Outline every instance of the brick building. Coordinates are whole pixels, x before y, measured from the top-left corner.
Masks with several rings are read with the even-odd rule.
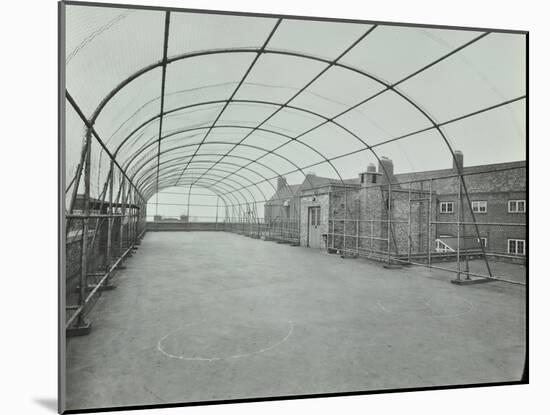
[[[366,253],[373,257],[385,257],[389,250],[392,256],[414,257],[421,260],[429,256],[436,259],[446,253],[467,249],[472,253],[480,253],[482,243],[487,254],[502,260],[522,260],[526,253],[526,165],[524,161],[464,167],[462,152],[456,152],[447,169],[399,174],[395,174],[392,160],[384,157],[380,159],[378,168],[372,164],[356,178],[343,181],[310,175],[299,185],[289,185],[280,177],[277,194],[266,203],[265,212],[266,223],[278,217],[297,222],[296,230],[300,245],[318,248],[331,248],[359,254]],[[463,183],[457,173],[458,169],[462,171]]]

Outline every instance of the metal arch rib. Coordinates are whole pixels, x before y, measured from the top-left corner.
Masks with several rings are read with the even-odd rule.
[[[267,178],[262,174],[249,167],[245,169],[248,170],[260,177],[262,180],[253,183],[242,188],[254,186],[260,191],[264,197],[264,201],[283,200],[289,197],[281,198],[279,194],[283,189],[277,189],[271,182],[272,178]],[[259,184],[264,182],[273,189],[275,195],[268,200],[263,191],[259,188]],[[181,160],[189,157],[191,155],[187,155],[183,156],[180,156],[173,159],[163,161],[161,164],[175,162],[181,162]],[[285,182],[284,189],[285,187],[289,195],[294,196],[296,193],[289,184]],[[219,162],[220,165],[228,165],[238,167],[242,167],[241,164],[232,163],[227,161]],[[235,158],[244,159],[249,161],[253,159],[243,157],[239,157],[232,155],[228,157]],[[274,173],[276,173],[274,170],[265,165],[258,163],[267,169]],[[150,174],[154,166],[148,170],[143,174]],[[206,161],[200,161],[203,162],[213,163],[216,160],[208,160]],[[297,213],[296,205],[294,208]]]
[[[94,122],[100,114],[102,110],[112,97],[118,93],[122,88],[143,74],[161,65],[162,61],[157,63],[150,65],[137,72],[125,80],[111,91],[101,102],[92,116],[91,120]],[[227,53],[258,53],[259,49],[225,49],[205,51],[184,54],[168,59],[168,64],[180,60],[195,57],[214,54]],[[385,86],[385,89],[352,107],[348,108],[347,112],[388,90],[393,89],[391,85],[366,72],[350,66],[339,63],[335,63],[332,65],[356,72],[373,80]],[[486,32],[443,56],[439,58],[435,61],[416,71],[414,75],[418,74],[477,41],[490,33]],[[331,64],[329,60],[304,54],[285,51],[266,50],[262,53],[274,53],[294,56],[323,62]],[[375,156],[378,160],[378,156],[375,153]]]

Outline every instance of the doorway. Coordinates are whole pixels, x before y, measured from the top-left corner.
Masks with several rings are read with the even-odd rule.
[[[320,206],[308,207],[308,247],[315,248],[320,248],[321,244],[320,214]]]

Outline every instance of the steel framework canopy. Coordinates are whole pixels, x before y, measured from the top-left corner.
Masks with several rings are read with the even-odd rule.
[[[311,172],[340,182],[344,186],[370,163],[378,164],[382,156],[392,159],[398,173],[448,168],[456,149],[465,153],[465,166],[526,159],[526,33],[508,31],[415,26],[384,23],[331,21],[279,16],[256,16],[210,12],[88,6],[66,3],[66,50],[66,202],[71,210],[77,193],[85,192],[80,177],[87,161],[90,169],[89,198],[102,198],[111,180],[115,196],[122,186],[130,186],[136,204],[144,204],[165,188],[178,187],[213,192],[228,207],[252,206],[257,212],[277,191],[277,179],[284,175],[288,184],[304,182]]]

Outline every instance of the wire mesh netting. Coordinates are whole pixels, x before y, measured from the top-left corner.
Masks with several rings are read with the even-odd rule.
[[[283,17],[264,17],[178,11],[145,10],[66,5],[66,204],[69,215],[79,209],[90,216],[90,199],[109,215],[120,214],[130,199],[137,218],[133,235],[144,229],[141,220],[215,223],[217,228],[300,244],[347,250],[349,242],[337,242],[336,234],[354,233],[356,244],[363,232],[372,243],[371,229],[360,220],[381,220],[390,228],[378,233],[379,246],[371,249],[402,261],[399,245],[391,242],[391,233],[410,234],[409,228],[398,229],[403,212],[391,212],[392,198],[408,197],[410,181],[419,180],[410,199],[427,198],[433,202],[434,216],[447,189],[434,187],[427,197],[429,179],[455,175],[459,184],[453,190],[467,215],[456,218],[457,227],[447,233],[460,240],[461,227],[480,220],[480,212],[473,210],[471,197],[490,201],[489,192],[501,192],[507,201],[525,201],[526,117],[526,34],[500,31],[420,27],[387,24],[320,21]],[[525,226],[501,235],[495,255],[523,257],[526,251],[505,241],[525,240]],[[483,188],[480,181],[466,181],[462,175],[473,169],[477,175],[487,171],[490,189]],[[310,240],[311,215],[328,227],[314,242]],[[442,236],[426,230],[431,245],[420,244],[428,258]],[[338,220],[356,220],[353,230],[328,231]],[[517,216],[509,218],[510,208],[494,219],[494,223],[516,222]],[[309,209],[326,195],[328,199],[319,216]],[[504,176],[489,173],[501,166],[521,173]],[[374,214],[373,199],[388,205]],[[465,231],[479,239],[482,233],[476,226]],[[356,255],[371,245],[357,244]],[[419,207],[408,202],[408,210],[418,213]],[[377,187],[377,196],[371,195],[368,187]],[[360,216],[372,209],[372,219]],[[78,206],[81,195],[89,201]],[[112,264],[112,251],[105,263]],[[106,219],[113,228],[113,217]]]

